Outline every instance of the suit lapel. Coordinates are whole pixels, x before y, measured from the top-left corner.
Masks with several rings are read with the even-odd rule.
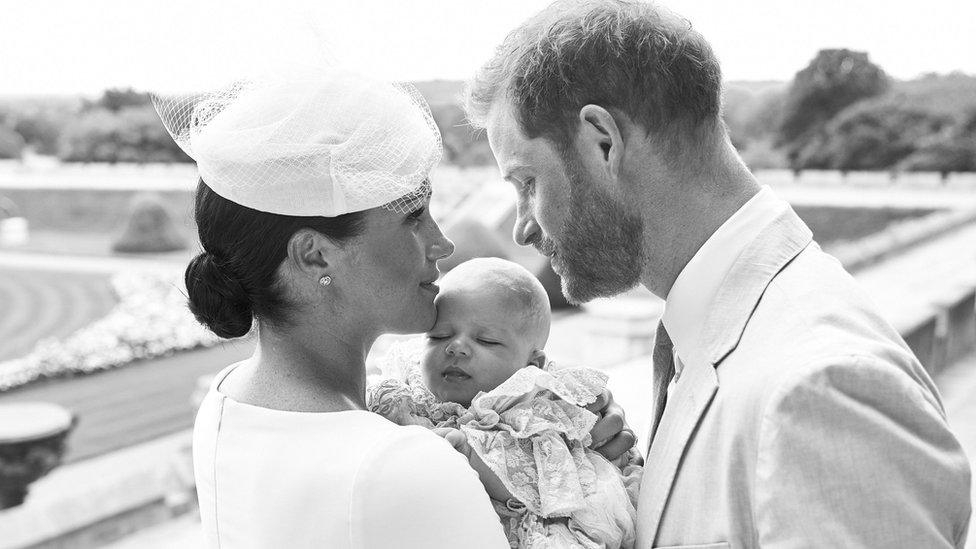
[[[656,410],[652,425],[651,442],[648,452],[638,505],[639,524],[637,548],[648,549],[653,546],[683,456],[691,438],[718,390],[718,379],[716,368],[725,357],[735,349],[764,291],[776,275],[812,241],[812,234],[791,208],[787,208],[747,246],[724,280],[704,326],[710,364],[686,363],[681,378],[660,414]],[[657,392],[661,369],[655,356],[655,387]],[[656,344],[655,355],[659,352]]]
[[[766,289],[779,272],[812,242],[812,233],[791,208],[787,208],[784,212],[767,225],[755,240],[746,247],[724,279],[704,325],[704,340],[708,346],[707,355],[712,364],[716,366],[737,346],[754,311]]]
[[[715,370],[709,365],[699,366],[685,365],[682,375],[666,405],[647,457],[647,465],[641,485],[638,510],[642,524],[638,531],[638,547],[651,548],[684,451],[700,419],[713,399],[718,386]]]

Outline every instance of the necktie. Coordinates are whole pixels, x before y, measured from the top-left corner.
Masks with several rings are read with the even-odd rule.
[[[658,323],[653,355],[653,402],[654,406],[651,427],[648,437],[649,446],[652,442],[665,408],[668,387],[675,373],[673,349],[673,344],[662,321]]]

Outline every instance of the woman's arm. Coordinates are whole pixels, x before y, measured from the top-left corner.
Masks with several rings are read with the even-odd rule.
[[[432,549],[462,547],[466,549],[497,549],[509,547],[500,522],[480,481],[463,456],[437,435],[421,428],[404,427],[394,436],[377,446],[375,454],[358,471],[354,486],[350,533],[355,547],[374,548]]]

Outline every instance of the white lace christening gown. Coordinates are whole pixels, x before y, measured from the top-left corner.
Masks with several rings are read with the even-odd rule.
[[[601,372],[589,369],[542,369],[532,366],[523,368],[494,390],[477,395],[468,409],[456,403],[438,402],[422,382],[418,363],[400,366],[401,379],[385,379],[371,385],[366,393],[369,409],[399,424],[457,428],[465,433],[472,448],[502,481],[514,497],[506,502],[493,501],[512,548],[582,547],[587,548],[630,548],[635,542],[636,501],[642,470],[636,450],[630,450],[621,469],[588,447],[591,441],[589,433],[598,418],[584,406],[595,401],[605,388],[607,377]]]

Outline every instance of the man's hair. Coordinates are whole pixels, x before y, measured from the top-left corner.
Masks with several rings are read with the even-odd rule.
[[[465,89],[465,108],[472,124],[483,129],[489,110],[497,99],[508,99],[513,106],[520,129],[530,138],[545,136],[567,151],[579,123],[578,112],[586,104],[596,104],[612,112],[622,112],[639,125],[654,139],[668,143],[675,137],[693,137],[702,126],[720,124],[721,76],[719,64],[709,45],[688,21],[651,4],[627,0],[562,0],[555,2],[511,32]]]

